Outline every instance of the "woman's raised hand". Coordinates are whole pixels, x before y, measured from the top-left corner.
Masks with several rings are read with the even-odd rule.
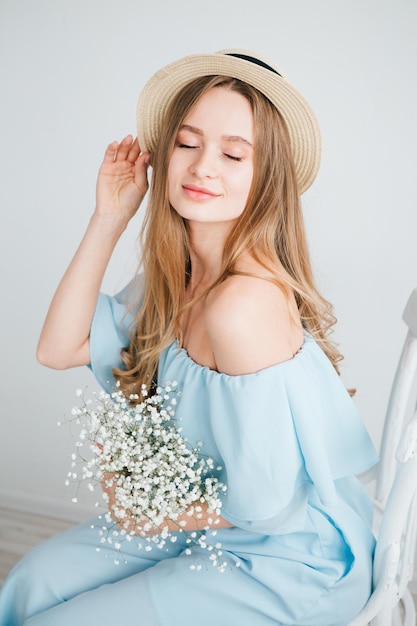
[[[120,143],[116,141],[110,144],[106,150],[103,162],[100,168],[97,182],[95,214],[100,217],[115,218],[127,223],[136,212],[148,188],[147,170],[150,159],[150,153],[141,153],[137,138],[133,140],[132,136],[128,135]]]
[[[54,295],[43,327],[38,346],[37,357],[41,363],[53,368],[61,369],[90,363],[90,353],[89,338],[92,321],[103,276],[114,249],[129,221],[136,212],[148,188],[147,171],[150,157],[149,153],[141,154],[138,142],[129,135],[120,142],[114,142],[108,146],[98,176],[96,196],[97,204],[84,236]]]

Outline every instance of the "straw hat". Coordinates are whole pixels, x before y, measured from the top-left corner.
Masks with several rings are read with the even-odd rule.
[[[159,138],[163,117],[168,107],[179,91],[188,83],[202,76],[220,75],[239,79],[253,86],[266,96],[276,107],[285,121],[288,129],[299,186],[301,194],[309,188],[316,176],[319,167],[321,150],[321,141],[319,127],[314,113],[305,99],[287,80],[281,70],[260,56],[244,50],[230,49],[211,54],[191,55],[173,62],[161,69],[149,79],[140,95],[137,107],[137,117],[138,139],[143,151],[153,152]]]

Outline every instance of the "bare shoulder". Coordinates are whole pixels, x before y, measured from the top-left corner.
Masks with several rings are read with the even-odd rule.
[[[277,284],[269,280],[250,276],[235,275],[230,277],[210,293],[206,303],[205,322],[218,371],[233,375],[251,373],[291,358],[302,343],[302,330],[294,300],[288,297]]]

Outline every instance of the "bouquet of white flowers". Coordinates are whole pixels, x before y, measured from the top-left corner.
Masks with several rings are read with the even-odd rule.
[[[72,409],[72,420],[81,425],[79,440],[76,444],[77,452],[72,455],[72,467],[65,484],[86,481],[90,491],[102,483],[113,489],[116,503],[110,506],[111,510],[105,515],[107,522],[116,521],[109,537],[108,524],[100,529],[101,542],[109,541],[115,549],[120,549],[122,537],[130,540],[135,535],[148,542],[147,549],[151,549],[153,545],[162,548],[168,540],[175,541],[176,535],[168,529],[167,522],[179,532],[187,532],[187,542],[210,550],[210,560],[220,571],[224,571],[225,565],[219,543],[213,545],[207,542],[207,527],[202,531],[187,531],[184,515],[198,520],[202,518],[202,504],[208,513],[210,527],[218,523],[221,507],[220,493],[226,491],[226,486],[218,480],[214,473],[222,468],[215,465],[214,460],[200,454],[201,442],[192,447],[182,435],[175,418],[175,408],[179,394],[176,382],[157,388],[154,394],[148,395],[146,386],[142,386],[142,401],[137,403],[137,396],[127,399],[120,390],[110,394],[103,392],[94,395],[95,403],[84,398],[81,389],[76,393],[82,400],[82,405]],[[96,454],[88,460],[83,451],[86,444]],[[76,465],[81,463],[81,472],[76,472]],[[191,565],[193,570],[202,567]]]

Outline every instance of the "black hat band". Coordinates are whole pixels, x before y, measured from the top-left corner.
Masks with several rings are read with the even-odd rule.
[[[280,73],[264,62],[254,57],[242,54],[234,53],[226,53],[227,56],[231,56],[245,60],[246,60],[264,68],[276,74],[281,77],[282,77]]]

